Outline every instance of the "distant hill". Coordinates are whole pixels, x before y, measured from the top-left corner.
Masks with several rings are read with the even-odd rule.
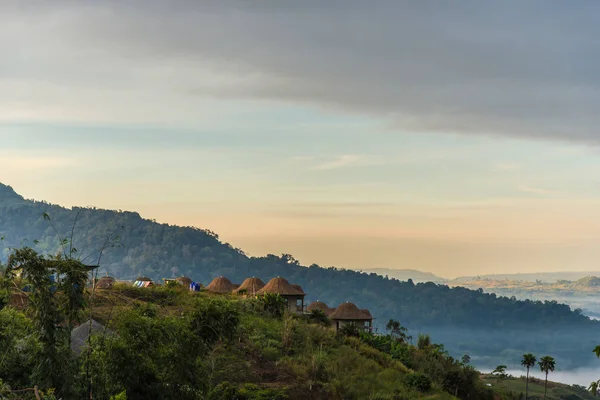
[[[162,224],[143,218],[136,212],[75,207],[70,209],[40,201],[25,200],[9,187],[0,184],[0,238],[0,261],[5,260],[12,248],[28,246],[45,253],[55,253],[61,249],[61,242],[67,243],[64,250],[70,250],[69,238],[73,232],[73,246],[78,256],[86,262],[101,264],[101,271],[122,279],[133,279],[142,274],[155,279],[183,275],[205,284],[217,276],[223,275],[238,283],[248,276],[258,276],[265,280],[279,275],[301,285],[308,294],[307,301],[321,300],[334,307],[346,301],[352,301],[362,308],[369,308],[375,319],[375,326],[382,331],[390,318],[400,320],[415,338],[419,332],[431,333],[433,340],[446,344],[451,353],[457,356],[468,353],[478,365],[510,364],[508,353],[517,365],[519,355],[527,351],[554,355],[564,368],[594,361],[591,351],[598,343],[600,324],[572,311],[568,306],[554,302],[519,301],[460,287],[451,288],[433,283],[416,284],[378,275],[336,268],[322,268],[317,265],[303,266],[289,254],[249,257],[240,249],[220,241],[218,235],[208,230]],[[577,340],[573,338],[573,329],[577,329]]]
[[[587,288],[599,288],[600,290],[600,279],[596,276],[588,276],[578,280],[571,285],[571,287],[576,288],[582,287]]]
[[[600,276],[600,271],[566,271],[562,272],[552,272],[530,273],[502,274],[489,274],[457,277],[449,282],[460,282],[486,279],[493,280],[533,281],[531,282],[539,281],[551,283],[563,280],[574,281],[588,276],[595,275]]]
[[[382,276],[386,276],[397,279],[401,281],[407,281],[411,279],[415,282],[427,282],[442,283],[447,280],[438,276],[437,276],[432,273],[428,272],[424,272],[412,269],[402,269],[380,268],[371,268],[361,270],[366,273],[374,273]]]

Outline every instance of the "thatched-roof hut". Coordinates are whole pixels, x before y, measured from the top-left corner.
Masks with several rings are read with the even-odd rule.
[[[214,279],[210,284],[206,286],[206,290],[215,293],[223,294],[227,293],[231,293],[235,288],[234,284],[228,279],[222,276],[221,276]]]
[[[244,293],[247,295],[252,296],[256,295],[258,291],[262,289],[266,284],[259,278],[255,277],[251,277],[244,280],[242,284],[237,288],[233,290],[233,294],[240,294]]]
[[[328,316],[335,310],[332,308],[328,307],[326,303],[317,300],[309,305],[307,309],[308,312],[310,312],[318,310],[322,311],[326,316]]]
[[[280,277],[277,277],[272,279],[261,289],[255,294],[259,295],[263,295],[268,293],[273,294],[278,294],[286,300],[288,304],[288,310],[294,312],[304,312],[304,298],[306,294],[304,292],[299,286],[297,287],[291,284],[285,279]]]
[[[257,292],[258,295],[269,293],[283,295],[305,295],[305,293],[292,285],[285,279],[281,277],[277,277],[270,280],[262,289]]]
[[[134,287],[149,287],[154,286],[154,284],[153,280],[147,277],[143,276],[139,277],[138,277],[133,284]]]
[[[109,276],[104,276],[96,281],[95,287],[98,289],[111,289],[116,281],[117,280],[113,277]]]
[[[176,278],[176,281],[184,286],[184,287],[189,288],[191,283],[193,282],[190,278],[185,276],[183,276]]]
[[[304,293],[305,293],[301,286],[297,284],[292,284],[292,288],[293,287],[299,291],[299,292]]]
[[[71,331],[71,349],[75,354],[79,355],[85,347],[88,339],[90,335],[101,334],[105,333],[109,335],[115,334],[108,329],[106,329],[103,325],[92,319],[91,321],[89,320],[83,323]]]
[[[337,330],[342,326],[347,324],[354,323],[359,329],[370,330],[372,327],[372,322],[373,318],[368,310],[364,309],[359,309],[354,303],[348,302],[344,302],[329,315],[329,317],[335,324]]]

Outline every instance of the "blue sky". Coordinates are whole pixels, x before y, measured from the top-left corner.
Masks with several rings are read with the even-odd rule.
[[[598,65],[594,1],[564,10],[558,2],[509,2],[495,3],[466,2],[452,9],[432,2],[381,2],[380,8],[366,8],[363,2],[328,3],[246,2],[148,2],[143,10],[131,2],[61,1],[28,5],[10,1],[0,4],[0,182],[11,185],[24,196],[67,205],[84,205],[140,211],[144,216],[166,222],[208,228],[252,254],[290,252],[303,262],[358,268],[379,267],[424,269],[446,276],[499,271],[592,270],[600,253],[595,244],[600,238],[600,164],[597,129],[600,86],[593,68]]]

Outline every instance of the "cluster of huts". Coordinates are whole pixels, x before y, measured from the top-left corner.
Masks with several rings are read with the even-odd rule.
[[[338,330],[346,324],[355,324],[359,329],[372,330],[373,318],[368,309],[360,309],[354,304],[350,302],[343,303],[336,308],[330,308],[324,302],[316,301],[305,307],[304,301],[306,294],[300,285],[292,284],[282,277],[274,277],[265,284],[260,278],[254,277],[247,278],[240,284],[235,284],[225,277],[221,276],[214,279],[201,290],[217,294],[230,294],[251,297],[261,296],[267,294],[276,294],[282,297],[287,303],[287,310],[293,313],[304,314],[319,310],[332,321],[332,325]],[[186,276],[173,279],[164,279],[165,285],[171,282],[183,285],[193,291],[200,291],[201,286]],[[94,283],[97,289],[110,289],[116,282],[115,278],[107,276],[99,279]],[[140,276],[132,285],[139,287],[149,287],[156,284],[149,278]]]

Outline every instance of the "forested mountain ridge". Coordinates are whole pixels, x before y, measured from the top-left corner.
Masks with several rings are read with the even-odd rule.
[[[390,318],[398,319],[414,333],[429,332],[436,341],[444,342],[452,353],[465,352],[481,356],[481,362],[495,362],[495,355],[508,349],[515,352],[556,350],[558,341],[565,362],[581,364],[581,360],[592,360],[589,349],[594,347],[596,338],[600,332],[600,325],[556,302],[521,301],[458,287],[452,288],[432,283],[417,284],[344,269],[322,268],[316,265],[304,267],[290,255],[277,256],[249,257],[240,250],[220,241],[216,233],[192,227],[178,227],[143,219],[138,213],[90,208],[66,208],[42,202],[23,199],[9,187],[0,185],[0,236],[4,236],[1,256],[4,260],[14,247],[30,246],[39,251],[54,253],[59,250],[61,241],[73,234],[73,244],[80,258],[89,263],[98,263],[100,250],[105,244],[109,244],[102,254],[100,269],[120,278],[131,279],[143,274],[156,279],[184,274],[199,282],[207,283],[215,276],[223,275],[238,283],[248,276],[257,276],[266,279],[279,275],[301,285],[308,294],[307,300],[323,300],[332,307],[350,299],[361,307],[370,309],[379,325]],[[578,328],[578,337],[575,341],[571,333]]]
[[[406,281],[410,279],[416,282],[424,282],[445,283],[447,279],[442,278],[432,273],[411,269],[402,269],[380,268],[369,268],[361,270],[362,272],[369,273],[374,273],[396,279]]]

